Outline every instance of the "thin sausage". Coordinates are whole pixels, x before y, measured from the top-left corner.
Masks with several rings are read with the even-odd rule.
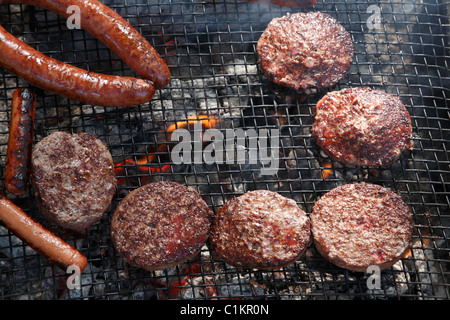
[[[5,182],[5,187],[7,191],[15,195],[22,195],[28,191],[29,183],[32,146],[34,128],[35,108],[36,101],[34,92],[29,89],[19,89],[14,90],[12,101],[12,105],[8,145],[6,161]]]
[[[84,30],[88,32],[104,44],[141,77],[152,81],[156,87],[161,88],[167,85],[170,79],[170,72],[165,62],[154,48],[134,27],[115,11],[109,7],[96,0],[0,0],[0,4],[27,4],[41,7],[54,12],[67,19],[74,13],[67,8],[70,6],[75,6],[80,9],[80,27]]]
[[[146,102],[152,99],[155,92],[155,88],[152,82],[148,80],[134,78],[100,74],[81,69],[54,59],[47,56],[27,45],[13,36],[0,26],[0,66],[9,71],[16,74],[32,84],[48,91],[59,94],[68,98],[89,104],[110,107],[132,106]]]
[[[5,227],[13,233],[37,252],[45,257],[51,262],[63,270],[66,271],[69,266],[78,266],[82,273],[87,265],[87,258],[76,249],[46,229],[28,215],[10,200],[3,195],[0,195],[0,219],[3,223]]]

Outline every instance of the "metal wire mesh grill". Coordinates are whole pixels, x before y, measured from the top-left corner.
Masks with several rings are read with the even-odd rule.
[[[88,257],[89,265],[82,277],[80,290],[67,290],[67,275],[18,240],[6,228],[0,227],[0,299],[449,299],[450,227],[449,166],[448,45],[448,11],[450,3],[437,0],[409,1],[318,1],[313,8],[301,9],[234,1],[218,1],[173,0],[169,1],[109,0],[104,2],[121,14],[148,39],[167,61],[172,71],[172,80],[167,88],[160,90],[151,103],[129,108],[113,109],[79,104],[38,89],[35,136],[36,142],[56,130],[93,132],[108,144],[116,163],[124,162],[118,175],[120,183],[112,207],[85,237],[65,233],[64,238]],[[318,197],[340,184],[366,181],[386,186],[402,195],[414,214],[415,232],[410,252],[391,269],[383,271],[380,289],[367,289],[368,274],[346,271],[326,262],[311,245],[306,255],[291,266],[275,271],[240,270],[226,265],[206,246],[196,258],[175,268],[159,272],[149,272],[127,265],[114,252],[110,237],[110,219],[115,208],[128,192],[144,184],[162,179],[176,181],[196,188],[215,212],[228,200],[249,190],[270,189],[295,200],[309,214]],[[263,77],[256,63],[255,45],[271,18],[302,10],[322,11],[335,17],[352,35],[357,51],[350,73],[333,90],[356,86],[367,86],[400,96],[410,113],[413,126],[413,150],[387,168],[363,168],[347,167],[332,161],[322,154],[310,136],[315,104],[325,92],[305,97],[275,86]],[[220,119],[217,128],[279,128],[281,133],[279,169],[275,175],[262,176],[259,166],[249,164],[175,165],[159,147],[168,144],[166,130],[187,118],[203,116]],[[123,75],[134,75],[115,55],[82,30],[68,30],[65,20],[39,7],[1,6],[1,25],[40,51],[57,59],[98,72]],[[29,86],[22,79],[2,70],[0,81],[0,153],[3,163],[6,152],[11,96],[14,89]],[[44,224],[30,190],[28,195],[12,199],[25,211]],[[379,27],[373,22],[373,12],[366,10],[372,4],[382,11]],[[151,162],[138,165],[131,161],[148,157]]]

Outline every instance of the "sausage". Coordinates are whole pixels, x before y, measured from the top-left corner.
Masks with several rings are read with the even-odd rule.
[[[37,252],[45,257],[51,262],[63,270],[66,271],[69,266],[77,266],[82,273],[87,265],[87,258],[76,249],[49,231],[29,216],[20,208],[4,196],[0,194],[0,219],[6,228],[16,235],[20,239],[26,243]]]
[[[161,88],[167,85],[170,79],[170,72],[165,62],[149,42],[129,23],[122,17],[112,9],[96,0],[0,0],[0,4],[27,4],[41,7],[54,12],[63,17],[68,18],[74,13],[69,10],[67,13],[69,6],[75,6],[80,9],[80,26],[104,44],[141,77],[152,81],[156,87]]]
[[[34,129],[35,107],[36,100],[34,92],[29,89],[19,89],[15,90],[13,94],[9,136],[6,161],[5,183],[5,187],[7,191],[15,195],[22,195],[28,191],[29,183],[32,145]]]
[[[88,104],[110,107],[132,106],[146,102],[153,98],[155,91],[153,83],[149,80],[101,74],[92,72],[72,66],[49,57],[27,45],[13,36],[0,26],[0,66],[9,71],[16,74],[32,84],[48,91]]]

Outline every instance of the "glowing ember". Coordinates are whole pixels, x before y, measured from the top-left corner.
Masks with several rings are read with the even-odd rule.
[[[328,179],[331,175],[333,171],[332,168],[332,164],[330,161],[329,163],[325,163],[323,166],[324,170],[323,168],[322,178],[324,179]]]
[[[155,166],[152,165],[160,154],[168,156],[169,149],[167,143],[159,145],[157,152],[153,152],[148,155],[144,155],[127,159],[115,165],[115,172],[118,185],[120,186],[126,183],[126,168],[129,167],[136,169],[138,174],[143,174],[168,173],[171,169],[171,165],[167,164],[160,167],[155,162]],[[184,129],[195,125],[200,122],[203,128],[207,129],[214,128],[219,123],[219,119],[206,115],[200,115],[198,116],[191,116],[184,120],[176,122],[169,126],[165,132],[168,133],[167,138],[170,142],[171,138],[171,133],[178,129]],[[138,177],[142,185],[143,185],[149,182],[149,176]]]

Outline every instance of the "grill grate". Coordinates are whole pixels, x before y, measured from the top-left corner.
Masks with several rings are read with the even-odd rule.
[[[40,256],[4,228],[0,226],[0,299],[310,299],[449,299],[450,258],[449,135],[448,11],[450,3],[441,0],[347,1],[318,1],[313,8],[303,9],[271,6],[235,0],[151,0],[104,1],[132,23],[166,59],[172,70],[172,80],[167,88],[161,89],[150,103],[130,108],[109,109],[83,105],[38,89],[35,136],[36,141],[56,130],[93,132],[109,145],[116,163],[124,162],[118,175],[121,182],[112,206],[100,222],[84,236],[64,233],[64,238],[88,257],[89,265],[81,277],[81,290],[67,290],[67,275]],[[224,264],[206,246],[197,258],[175,268],[157,272],[148,272],[125,264],[114,252],[110,238],[109,223],[114,209],[128,192],[143,184],[163,179],[175,181],[196,188],[215,212],[230,198],[252,189],[270,189],[295,200],[309,214],[318,197],[340,184],[366,181],[383,185],[401,194],[414,213],[415,231],[410,253],[392,268],[381,273],[381,288],[367,289],[368,274],[346,271],[326,262],[311,245],[305,257],[278,271],[239,270]],[[331,14],[352,34],[357,51],[350,73],[333,90],[356,86],[367,86],[400,96],[412,116],[414,149],[388,168],[363,168],[347,167],[326,158],[313,142],[310,134],[315,104],[326,91],[307,98],[274,86],[262,76],[256,64],[255,45],[271,18],[302,10],[316,10]],[[202,116],[220,119],[217,129],[279,128],[281,134],[279,170],[273,175],[261,175],[259,166],[248,164],[175,165],[159,147],[170,143],[165,132],[174,124],[183,125],[182,119]],[[64,19],[39,8],[9,5],[1,7],[0,23],[8,30],[42,52],[60,60],[98,72],[123,75],[134,75],[115,55],[82,30],[68,30]],[[29,85],[10,73],[2,72],[0,78],[0,153],[3,164],[6,153],[11,96],[14,89]],[[24,210],[45,225],[30,191],[29,195],[12,199]],[[371,4],[380,9],[381,19],[378,29],[371,21],[374,13],[366,10]],[[154,156],[153,162],[139,166],[128,160]]]

